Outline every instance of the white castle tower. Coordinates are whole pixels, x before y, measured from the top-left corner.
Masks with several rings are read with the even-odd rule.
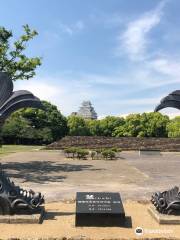
[[[94,109],[90,101],[83,101],[81,106],[78,112],[77,111],[77,115],[81,116],[86,119],[97,119],[97,114]]]

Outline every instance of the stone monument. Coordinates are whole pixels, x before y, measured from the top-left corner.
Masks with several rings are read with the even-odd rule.
[[[0,169],[0,215],[7,215],[25,213],[32,214],[37,212],[40,210],[40,206],[44,203],[44,198],[40,193],[36,193],[32,190],[28,191],[21,188],[15,185],[6,175],[3,171],[1,164]],[[21,108],[27,107],[31,107],[43,109],[43,107],[39,99],[32,94],[31,92],[23,90],[13,92],[13,82],[6,73],[0,71],[0,130],[6,119],[15,111]]]
[[[125,214],[123,206],[120,195],[119,193],[103,192],[78,192],[76,198],[76,215],[75,224],[77,227],[84,226],[101,226],[99,227],[108,226],[125,226]]]

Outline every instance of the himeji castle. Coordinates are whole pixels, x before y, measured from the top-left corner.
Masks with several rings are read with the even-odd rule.
[[[94,109],[90,101],[83,101],[80,107],[78,112],[73,112],[72,115],[75,115],[83,117],[85,119],[97,119],[97,114]]]

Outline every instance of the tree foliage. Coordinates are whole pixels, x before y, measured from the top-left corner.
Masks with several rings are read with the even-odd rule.
[[[135,114],[131,114],[124,118],[120,117],[108,116],[106,118],[99,120],[85,120],[78,116],[70,116],[68,119],[69,135],[85,136],[89,135],[91,136],[124,137],[168,137],[168,131],[167,126],[170,122],[169,117],[158,112],[150,112],[152,113]]]
[[[2,130],[2,136],[5,142],[10,143],[16,143],[31,144],[33,143],[38,144],[49,143],[57,140],[61,138],[66,135],[68,131],[67,126],[67,121],[65,117],[58,111],[57,107],[45,101],[42,101],[43,105],[44,105],[45,111],[38,109],[30,108],[22,109],[13,113],[9,119],[5,123]]]
[[[167,124],[168,137],[180,137],[180,117],[178,117],[180,116],[176,117],[170,121],[168,125]]]
[[[90,135],[89,130],[87,124],[87,123],[82,117],[78,116],[69,116],[68,119],[68,125],[69,131],[69,135],[74,136],[86,136]]]
[[[88,120],[87,122],[86,120],[87,127],[89,131],[89,135],[94,136],[101,136],[102,134],[102,130],[100,124],[100,120]]]
[[[152,112],[148,113],[143,113],[141,116],[141,124],[143,127],[143,132],[140,133],[139,136],[146,137],[167,137],[168,133],[167,132],[167,125],[169,122],[170,121],[168,116],[162,114],[158,112]]]
[[[113,134],[113,136],[120,137],[124,136],[137,137],[167,137],[167,129],[166,127],[169,122],[169,120],[168,116],[162,115],[161,113],[155,112],[150,112],[152,113],[135,114],[131,114],[126,117],[125,122],[124,124],[116,128]]]
[[[101,120],[86,120],[79,116],[70,116],[68,119],[69,135],[78,136],[112,136],[112,134],[116,127],[121,126],[119,125],[124,124],[124,119],[120,117],[108,116],[105,118]]]
[[[140,123],[140,114],[131,114],[129,115],[128,115],[124,123],[125,124],[119,125],[121,126],[116,127],[113,133],[113,136],[121,137],[122,136],[133,136],[133,137],[137,136],[139,132],[140,132],[142,127]]]
[[[66,135],[77,136],[86,136],[131,137],[180,137],[180,117],[177,117],[171,120],[167,116],[160,113],[156,113],[130,114],[125,118],[109,116],[100,120],[86,120],[78,116],[70,116],[66,118],[58,111],[57,107],[43,100],[43,104],[46,110],[45,111],[37,109],[29,108],[23,109],[14,113],[6,122],[2,130],[2,134],[3,138],[6,143],[16,143],[31,144],[35,143],[39,144],[48,143],[58,140]]]
[[[105,119],[100,120],[100,133],[101,131],[100,135],[104,136],[111,137],[116,127],[120,126],[124,124],[124,119],[120,117],[108,116],[104,118]]]
[[[25,49],[26,51],[27,44],[30,40],[34,38],[38,33],[34,30],[31,30],[29,26],[24,24],[23,28],[24,30],[24,34],[20,36],[18,40],[17,40],[12,43],[12,39],[13,35],[12,31],[8,30],[3,27],[0,27],[0,71],[8,73],[8,74],[12,79],[13,80],[21,79],[21,80],[25,79],[29,79],[35,75],[35,70],[37,66],[41,65],[41,59],[38,57],[31,57],[33,58],[27,57],[24,53]]]

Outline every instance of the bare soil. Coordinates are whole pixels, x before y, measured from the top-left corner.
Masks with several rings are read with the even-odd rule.
[[[149,205],[130,201],[127,201],[124,205],[127,218],[126,227],[75,227],[75,203],[52,203],[46,204],[46,209],[47,213],[44,220],[43,224],[22,224],[18,225],[10,224],[0,224],[0,237],[3,239],[13,238],[28,239],[54,239],[52,238],[64,239],[68,238],[75,239],[91,239],[95,240],[102,239],[152,239],[161,238],[165,239],[178,238],[180,239],[180,229],[179,225],[160,225],[154,221],[148,212],[147,209]],[[135,229],[140,226],[143,230],[143,234],[139,236],[135,234]]]
[[[45,206],[47,213],[44,221],[42,225],[31,225],[25,224],[17,225],[0,224],[0,239],[17,238],[25,239],[52,238],[63,239],[61,238],[90,239],[139,239],[135,232],[136,227],[143,227],[144,233],[140,239],[180,238],[180,229],[179,225],[159,225],[147,212],[148,205],[143,202],[149,202],[152,192],[161,190],[165,190],[179,184],[180,182],[180,153],[164,153],[160,155],[149,156],[147,155],[139,156],[137,152],[122,152],[117,160],[110,161],[100,160],[80,160],[66,159],[61,151],[37,151],[35,152],[21,152],[4,156],[1,160],[4,169],[15,183],[26,189],[32,189],[36,191],[41,191],[45,196],[46,203]],[[124,205],[127,218],[127,222],[126,227],[113,227],[101,228],[91,227],[75,228],[75,204],[74,202],[77,191],[101,191],[120,192]]]

